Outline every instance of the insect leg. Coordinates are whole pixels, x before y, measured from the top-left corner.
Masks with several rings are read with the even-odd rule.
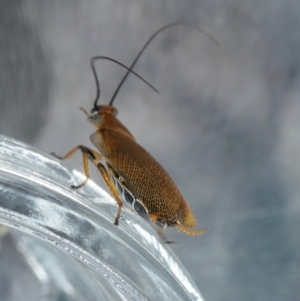
[[[81,184],[77,185],[72,185],[71,188],[73,189],[77,189],[83,187],[86,183],[90,176],[89,171],[88,159],[89,160],[91,160],[97,167],[98,161],[100,161],[102,157],[101,155],[86,147],[82,145],[80,145],[75,147],[71,150],[64,156],[59,156],[54,153],[52,153],[52,155],[59,159],[63,160],[69,158],[73,155],[74,155],[76,151],[80,150],[82,151],[83,159],[83,163],[84,173],[86,177],[86,178]]]
[[[157,227],[157,233],[162,240],[167,244],[171,244],[174,242],[172,241],[168,241],[163,231],[163,228],[159,227]],[[153,213],[151,214],[150,215],[150,221],[155,224],[158,220],[158,215],[157,213]]]
[[[118,209],[114,224],[117,225],[121,214],[121,209],[123,205],[123,203],[120,199],[119,197],[119,193],[117,189],[110,179],[106,169],[102,163],[98,162],[97,167],[99,171],[100,171],[103,178],[110,190],[116,201],[118,205]]]
[[[173,244],[174,242],[175,241],[171,241],[167,240],[167,239],[164,233],[162,228],[157,228],[157,233],[159,236],[164,242],[164,243],[169,244]]]

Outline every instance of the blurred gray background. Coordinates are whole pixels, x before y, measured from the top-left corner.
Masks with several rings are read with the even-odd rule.
[[[62,154],[79,143],[91,147],[89,136],[94,130],[79,109],[80,105],[90,111],[95,94],[95,85],[88,59],[95,55],[108,55],[128,65],[152,33],[162,26],[175,21],[185,21],[203,29],[217,39],[220,45],[216,47],[209,39],[191,29],[179,26],[168,30],[158,36],[146,51],[135,68],[138,73],[160,90],[160,96],[132,75],[124,85],[115,102],[119,112],[118,116],[136,138],[168,171],[179,187],[198,219],[198,228],[209,227],[209,232],[200,237],[189,237],[172,229],[165,232],[170,240],[175,240],[174,250],[192,276],[206,300],[255,300],[259,301],[300,300],[300,205],[299,201],[300,185],[300,99],[300,2],[296,0],[243,1],[239,0],[109,0],[69,1],[11,0],[0,2],[0,133],[19,139],[49,153],[53,151]],[[111,62],[99,62],[98,66],[102,91],[102,103],[107,103],[125,71]],[[81,170],[81,157],[79,155],[64,163]],[[94,180],[104,186],[98,174],[94,172]]]

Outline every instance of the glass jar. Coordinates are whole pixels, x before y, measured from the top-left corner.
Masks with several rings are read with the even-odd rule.
[[[58,160],[25,144],[0,135],[0,281],[0,293],[2,301],[20,300],[24,301],[45,300],[178,300],[203,300],[191,278],[168,246],[161,242],[152,226],[130,209],[123,208],[118,227],[113,224],[117,208],[116,201],[90,179],[84,187],[73,191],[69,186],[84,180],[84,175],[74,170],[70,170]]]

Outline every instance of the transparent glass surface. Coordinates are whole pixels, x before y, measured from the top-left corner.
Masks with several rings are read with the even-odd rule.
[[[203,300],[192,280],[169,247],[161,242],[152,226],[129,209],[123,208],[118,228],[113,224],[117,208],[114,200],[90,179],[82,189],[72,190],[69,185],[80,182],[85,178],[81,173],[70,170],[53,157],[22,143],[0,135],[0,225],[0,287],[1,301],[22,300],[176,300]]]

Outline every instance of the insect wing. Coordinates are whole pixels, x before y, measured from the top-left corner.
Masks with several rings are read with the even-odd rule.
[[[148,152],[133,140],[118,131],[107,129],[101,130],[101,142],[96,145],[102,154],[118,175],[122,177],[126,185],[136,198],[142,200],[150,213],[159,213],[160,217],[164,219],[170,219],[175,217],[179,210],[185,203],[183,198],[177,187],[164,169]]]

